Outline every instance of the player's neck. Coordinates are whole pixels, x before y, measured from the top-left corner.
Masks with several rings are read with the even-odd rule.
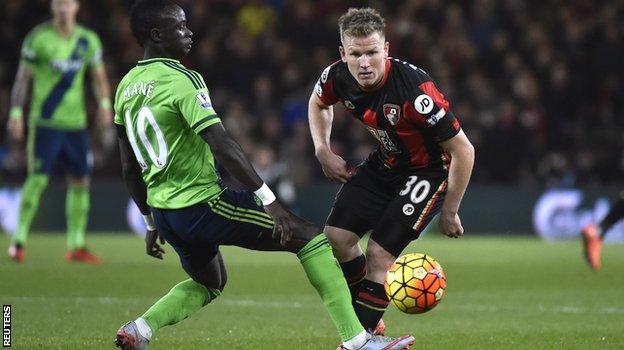
[[[164,51],[157,47],[151,46],[145,46],[144,51],[143,60],[145,60],[157,58],[166,58],[170,59],[179,60],[179,57],[174,57],[174,55],[172,55]]]
[[[70,37],[73,33],[76,26],[76,21],[74,20],[63,21],[55,19],[53,21],[53,25],[56,30],[63,36],[66,37]]]

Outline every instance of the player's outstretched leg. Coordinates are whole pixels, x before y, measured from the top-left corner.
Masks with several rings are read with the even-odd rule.
[[[383,349],[387,350],[394,349],[406,349],[415,341],[411,335],[398,338],[389,338],[371,335],[366,332],[359,321],[352,306],[349,290],[340,268],[333,254],[332,249],[324,234],[318,234],[307,243],[297,254],[308,278],[319,294],[343,342],[339,349]],[[313,225],[308,228],[314,230]]]
[[[209,289],[191,279],[187,279],[173,287],[170,291],[152,306],[140,317],[134,321],[128,322],[117,331],[115,342],[116,346],[125,350],[136,350],[147,349],[148,344],[155,332],[164,326],[176,324],[197,311],[220,295],[221,291],[218,289]]]
[[[9,250],[9,255],[11,259],[17,262],[22,262],[24,259],[24,248],[31,225],[33,219],[38,209],[40,198],[48,183],[48,176],[44,174],[29,174],[22,189],[20,208],[18,223],[18,229],[12,240]]]
[[[349,288],[353,306],[356,307],[357,296],[367,273],[366,258],[359,245],[360,237],[354,233],[346,230],[334,227],[326,227],[327,232],[329,232],[328,237],[332,246],[337,259],[339,260],[340,266]],[[379,319],[378,323],[374,329],[373,334],[383,335],[386,327],[383,319]]]

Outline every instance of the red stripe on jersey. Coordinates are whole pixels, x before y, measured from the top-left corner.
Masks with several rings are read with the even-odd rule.
[[[424,138],[415,125],[404,120],[400,119],[398,124],[396,125],[395,130],[397,135],[403,143],[408,151],[410,156],[410,165],[417,167],[422,167],[428,165],[430,161],[430,156],[424,144]],[[409,120],[413,122],[419,122],[413,117],[416,116],[422,120],[422,116],[416,112],[411,102],[405,101],[403,107],[403,112],[407,119],[410,116]],[[425,121],[421,121],[419,125]]]
[[[377,119],[377,114],[374,110],[368,109],[366,109],[362,118],[362,120],[364,124],[374,128],[378,128]]]
[[[427,81],[427,82],[420,84],[419,87],[423,92],[432,98],[438,107],[443,109],[448,112],[449,108],[449,101],[447,101],[442,93],[440,92],[432,81]]]
[[[325,105],[330,106],[338,102],[338,99],[335,94],[333,87],[333,83],[329,78],[326,83],[321,85],[322,91],[322,93],[319,97],[318,93],[317,95],[319,98]]]

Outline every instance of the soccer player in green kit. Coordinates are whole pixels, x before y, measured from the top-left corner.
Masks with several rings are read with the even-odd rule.
[[[352,307],[348,288],[324,234],[312,224],[294,215],[277,200],[272,192],[258,176],[238,144],[226,131],[213,107],[203,78],[196,72],[185,68],[177,59],[186,55],[192,47],[192,33],[186,26],[186,15],[179,6],[168,0],[147,0],[136,3],[131,12],[131,29],[144,50],[143,59],[120,81],[115,98],[115,117],[125,180],[131,195],[144,216],[147,227],[146,246],[149,255],[162,259],[163,238],[177,251],[183,268],[191,278],[178,284],[140,317],[122,326],[117,333],[115,343],[123,349],[146,349],[153,333],[164,326],[177,323],[217,298],[223,291],[227,277],[225,266],[219,249],[219,245],[232,245],[256,250],[292,252],[296,254],[310,282],[318,292],[342,340],[339,349],[391,350],[409,348],[415,339],[410,336],[391,338],[368,334],[359,322]],[[222,187],[215,166],[215,159],[246,187],[256,191],[236,191]]]
[[[28,176],[22,190],[18,228],[9,248],[9,255],[13,261],[23,262],[25,254],[24,248],[31,224],[38,208],[41,195],[46,187],[56,161],[61,162],[68,174],[68,187],[66,201],[68,261],[99,263],[101,259],[86,249],[85,238],[89,207],[89,150],[83,89],[85,71],[89,68],[93,77],[93,89],[99,101],[98,126],[109,126],[112,119],[109,87],[104,67],[100,40],[94,32],[75,23],[79,5],[78,0],[51,0],[52,20],[39,25],[29,33],[23,43],[20,62],[11,96],[10,118],[8,124],[10,137],[17,142],[24,138],[24,121],[22,107],[26,99],[31,81],[33,86],[30,108],[30,123],[27,148],[28,160]]]

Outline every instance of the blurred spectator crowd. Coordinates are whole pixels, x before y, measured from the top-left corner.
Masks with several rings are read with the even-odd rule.
[[[214,105],[229,130],[241,144],[268,183],[286,178],[296,187],[326,180],[316,160],[307,124],[307,103],[314,84],[325,67],[339,58],[337,19],[349,7],[370,6],[379,10],[386,19],[391,55],[426,69],[451,102],[451,106],[478,151],[473,181],[480,184],[547,185],[624,183],[624,64],[624,1],[556,0],[498,0],[456,1],[432,0],[383,1],[278,0],[256,1],[234,0],[179,1],[186,12],[196,45],[183,63],[204,75]],[[129,30],[128,11],[132,1],[115,0],[82,1],[78,22],[96,31],[103,41],[105,62],[113,89],[121,78],[143,54]],[[31,28],[49,17],[49,0],[4,0],[0,18],[2,49],[0,53],[0,126],[4,127],[8,113],[10,91],[16,71],[22,40]],[[343,108],[337,107],[333,128],[333,148],[352,165],[359,163],[374,148],[374,140]],[[94,146],[94,173],[96,178],[120,178],[120,168],[113,132],[93,129],[92,135]],[[11,145],[2,129],[2,178],[21,183],[25,171],[24,145]],[[91,112],[96,107],[91,94],[88,98]]]

